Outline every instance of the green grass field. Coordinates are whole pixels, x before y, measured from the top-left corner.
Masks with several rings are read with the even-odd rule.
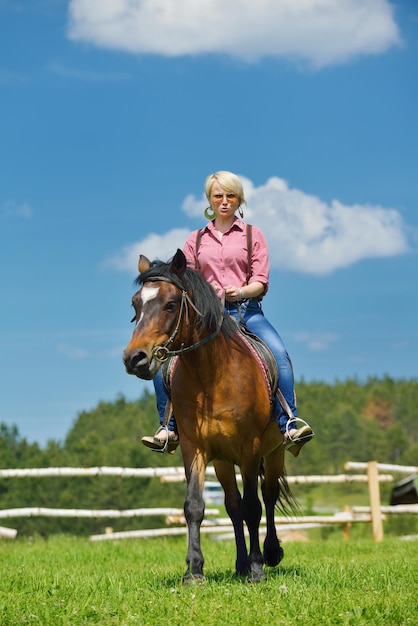
[[[285,543],[285,560],[275,569],[266,568],[268,580],[259,584],[250,584],[233,576],[234,548],[232,541],[218,542],[204,535],[202,541],[206,562],[204,584],[182,587],[181,580],[185,567],[186,541],[184,537],[161,539],[110,541],[96,543],[68,536],[0,543],[2,565],[0,589],[0,626],[31,624],[51,626],[91,624],[108,625],[241,625],[374,625],[397,626],[418,624],[418,542],[390,538],[381,543],[374,543],[368,539],[313,541],[309,543]]]

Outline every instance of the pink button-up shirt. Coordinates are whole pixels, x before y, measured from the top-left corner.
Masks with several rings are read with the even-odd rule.
[[[240,287],[245,286],[248,272],[248,258],[246,230],[246,224],[236,217],[231,228],[223,234],[222,239],[220,239],[213,223],[209,222],[204,229],[198,250],[199,270],[207,281],[223,287],[230,285]],[[261,282],[265,287],[263,296],[267,292],[269,277],[269,263],[267,243],[261,230],[257,226],[252,226],[252,241],[251,274],[249,284],[256,281]],[[196,241],[197,231],[193,231],[186,240],[183,250],[189,267],[196,270]]]

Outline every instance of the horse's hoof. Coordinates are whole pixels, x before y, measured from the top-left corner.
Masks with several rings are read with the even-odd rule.
[[[280,563],[284,556],[284,551],[281,547],[277,550],[271,551],[272,552],[266,551],[264,553],[265,564],[270,567],[274,567],[276,566]]]
[[[234,573],[234,577],[242,580],[243,579],[248,579],[248,578],[250,574],[250,569],[248,568],[244,568],[246,569],[236,569]]]
[[[187,573],[183,576],[182,583],[184,586],[193,585],[197,585],[199,586],[203,584],[205,579],[203,575],[192,575],[189,573]]]
[[[252,564],[250,574],[248,578],[248,582],[251,583],[258,583],[265,580],[267,578],[264,572],[262,564]]]
[[[241,577],[245,577],[249,575],[251,570],[249,562],[247,557],[247,559],[243,559],[239,561],[237,559],[235,566],[235,575]]]
[[[253,572],[248,578],[248,583],[252,584],[256,583],[259,583],[267,579],[266,575],[263,572],[255,574]]]

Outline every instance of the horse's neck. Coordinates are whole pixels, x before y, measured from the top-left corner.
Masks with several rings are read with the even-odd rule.
[[[213,381],[224,377],[225,373],[225,369],[232,358],[231,353],[226,344],[226,339],[221,335],[218,336],[205,344],[196,350],[182,356],[182,360],[189,370],[192,376],[196,376],[200,378],[204,377]]]

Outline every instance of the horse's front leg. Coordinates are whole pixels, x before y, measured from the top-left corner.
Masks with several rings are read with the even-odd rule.
[[[266,524],[267,522],[266,537],[264,543],[264,558],[267,565],[274,567],[282,560],[284,553],[277,536],[274,518],[275,516],[275,510],[280,488],[279,483],[279,475],[283,475],[284,469],[284,448],[281,446],[265,457],[264,462],[264,475],[261,486],[266,513]]]
[[[235,469],[233,465],[218,461],[214,461],[214,466],[217,477],[223,488],[225,496],[225,504],[226,510],[233,524],[235,537],[236,549],[236,575],[246,575],[250,572],[248,553],[245,539],[244,530],[242,508],[242,499],[237,485]]]
[[[185,517],[188,525],[188,550],[186,559],[187,567],[186,571],[183,577],[183,583],[188,583],[203,579],[203,570],[204,558],[201,550],[200,537],[200,529],[204,514],[205,504],[202,496],[205,477],[206,463],[202,455],[199,451],[188,451],[182,441],[182,450],[187,483],[187,494],[184,506]]]
[[[243,490],[243,501],[242,505],[244,519],[247,525],[250,539],[250,550],[249,554],[250,572],[249,582],[258,582],[266,578],[263,569],[264,560],[260,549],[259,536],[259,528],[262,512],[262,508],[260,500],[258,496],[258,475],[260,459],[255,463],[253,462],[250,470],[241,469],[244,487]]]

